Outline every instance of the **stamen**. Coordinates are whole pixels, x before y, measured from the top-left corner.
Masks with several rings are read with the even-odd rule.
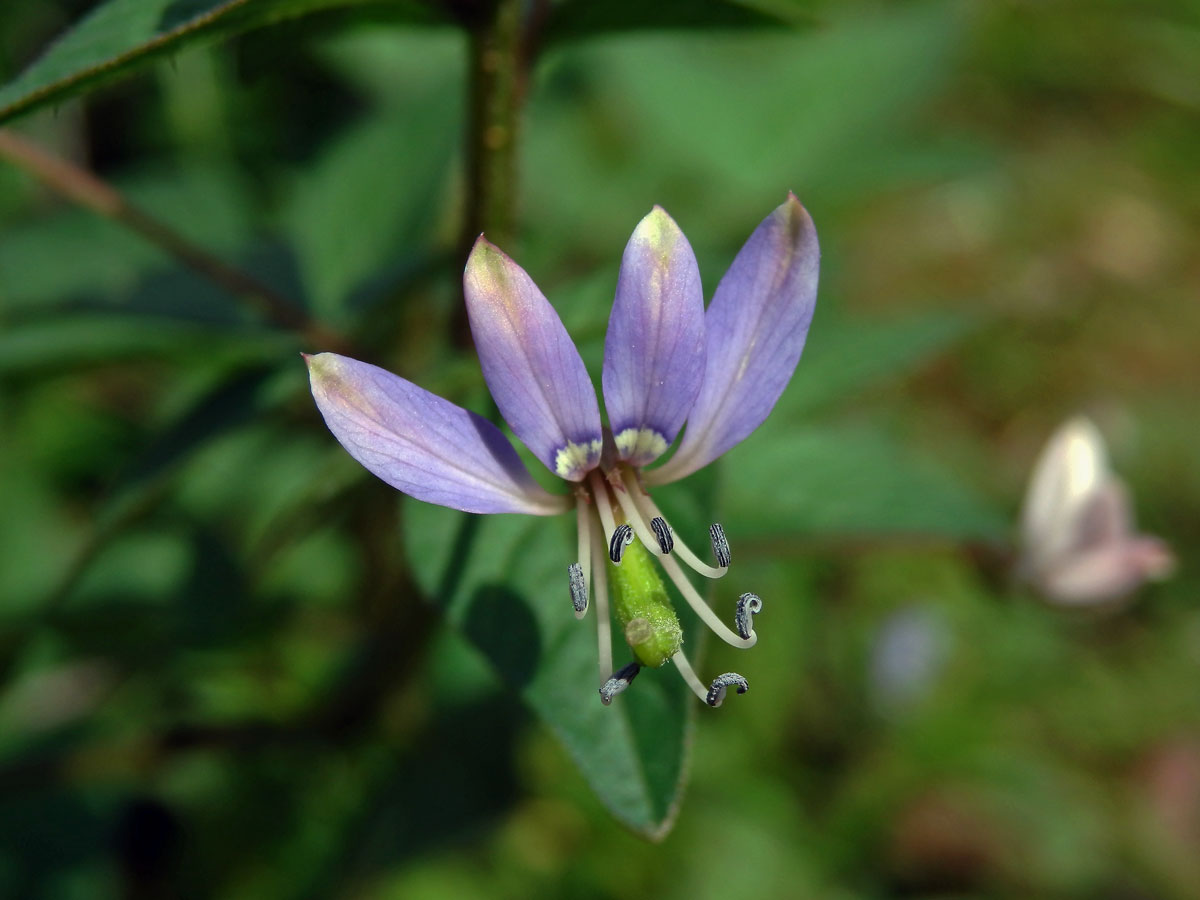
[[[573,563],[568,566],[570,590],[576,618],[581,619],[585,616],[588,605],[588,592],[581,565],[577,563]]]
[[[594,470],[588,475],[592,490],[592,495],[601,524],[604,537],[610,542],[616,528],[616,524],[608,487],[598,470]],[[597,557],[597,565],[601,565],[601,557]]]
[[[628,688],[642,667],[636,663],[630,663],[615,673],[600,687],[599,691],[602,703],[606,706],[610,705],[614,697]]]
[[[672,659],[685,682],[701,701],[708,702],[708,690],[693,670],[682,650],[678,650],[672,657]]]
[[[627,469],[622,476],[628,493],[643,516],[652,522],[654,518],[665,519],[661,511],[637,481],[635,474]],[[719,578],[727,574],[728,568],[713,567],[701,561],[682,540],[673,534],[672,541],[672,550],[684,563],[700,574],[710,578]]]
[[[657,516],[651,519],[650,525],[658,542],[660,549],[664,555],[671,552],[674,545],[674,539],[670,528],[663,517]]]
[[[710,527],[710,534],[714,555],[717,560],[718,564],[722,569],[728,569],[731,559],[730,547],[722,526],[718,523],[713,523]]]
[[[613,532],[609,544],[609,557],[614,564],[620,564],[624,553],[624,548],[634,540],[634,529],[629,525],[624,523],[617,526]]]
[[[719,707],[724,701],[728,687],[735,686],[737,694],[745,694],[748,690],[748,684],[745,678],[739,674],[731,672],[720,675],[714,679],[705,698],[707,703],[712,707]]]
[[[753,627],[753,619],[762,609],[763,604],[761,598],[755,594],[747,592],[742,594],[737,601],[735,620],[735,627],[739,635],[744,639],[748,639],[755,633]]]
[[[592,554],[595,562],[593,588],[596,606],[599,676],[602,684],[613,671],[612,642],[612,625],[609,610],[609,601],[607,589],[607,575],[604,561],[606,553],[599,530],[591,530]]]
[[[583,606],[581,611],[575,592],[574,581],[572,581],[572,597],[575,604],[576,617],[581,619],[587,612],[588,587],[591,576],[591,558],[592,554],[591,541],[592,519],[586,492],[580,487],[576,493],[577,533],[577,562],[580,569],[583,597]]]
[[[618,472],[617,482],[614,486],[614,494],[624,514],[624,518],[631,526],[645,547],[653,553],[660,555],[669,552],[673,543],[669,528],[661,517],[657,517],[666,531],[668,543],[664,545],[664,541],[653,521],[648,525],[622,474]],[[633,490],[638,490],[635,483]]]
[[[717,616],[699,594],[683,573],[673,554],[659,558],[662,566],[684,598],[700,618],[725,642],[739,649],[747,649],[755,645],[758,636],[751,630],[749,637],[741,637],[730,630]]]

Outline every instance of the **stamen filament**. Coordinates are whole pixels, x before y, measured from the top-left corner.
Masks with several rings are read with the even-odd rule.
[[[586,614],[587,608],[586,603],[591,577],[591,522],[585,493],[580,489],[576,497],[577,529],[577,561],[581,571],[583,586],[583,596],[585,604],[581,612],[576,604],[576,619],[582,619]]]
[[[698,677],[690,665],[683,651],[679,650],[673,655],[672,659],[677,669],[689,687],[700,700],[707,703],[709,689]]]
[[[592,494],[602,525],[605,544],[610,544],[616,525],[611,502],[609,498],[607,485],[597,470],[593,470],[588,477],[592,487]],[[603,563],[603,557],[597,557],[597,564],[602,567]]]
[[[612,632],[607,587],[607,578],[605,566],[606,548],[599,532],[590,528],[592,544],[592,554],[594,558],[594,592],[597,622],[599,679],[602,686],[613,673]]]
[[[630,488],[625,480],[627,473],[622,473],[622,484],[627,489],[621,490],[619,486],[614,492],[617,500],[626,517],[626,521],[632,526],[642,544],[653,554],[660,556],[664,555],[661,544],[655,532],[648,524],[637,504]],[[636,483],[632,490],[638,490]]]
[[[639,508],[644,519],[665,518],[649,494],[642,489],[632,471],[624,471],[622,477],[628,494]],[[710,566],[701,561],[676,534],[674,538],[673,552],[686,564],[700,574],[713,579],[720,578],[727,574],[728,568]],[[646,545],[653,550],[657,547],[657,542]]]
[[[752,630],[748,638],[742,638],[727,627],[707,604],[688,580],[672,555],[660,557],[660,562],[676,587],[698,616],[725,642],[738,649],[748,649],[757,643],[757,636]]]

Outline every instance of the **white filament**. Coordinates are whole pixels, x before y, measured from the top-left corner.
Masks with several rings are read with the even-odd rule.
[[[698,698],[707,703],[708,689],[700,680],[690,665],[682,650],[678,650],[673,656],[672,659],[685,682]]]
[[[725,642],[738,649],[748,649],[757,643],[757,635],[752,630],[749,638],[744,639],[727,627],[706,603],[686,577],[673,556],[665,555],[660,558],[660,562],[677,589],[699,617]]]
[[[595,561],[595,572],[594,593],[597,617],[599,680],[602,686],[613,673],[612,633],[607,588],[607,579],[605,566],[607,558],[607,548],[598,531],[590,529],[592,544],[592,551]]]

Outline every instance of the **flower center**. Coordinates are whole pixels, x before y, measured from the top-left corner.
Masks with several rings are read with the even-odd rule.
[[[712,706],[720,706],[728,686],[736,686],[741,694],[748,689],[742,676],[728,672],[707,686],[696,676],[682,650],[682,629],[655,559],[682,598],[718,636],[735,648],[747,649],[757,642],[752,619],[762,610],[762,599],[751,593],[742,594],[736,605],[735,632],[723,623],[683,572],[680,561],[701,575],[716,579],[726,575],[732,555],[722,525],[711,524],[709,534],[717,567],[703,562],[678,538],[641,483],[638,471],[624,462],[610,468],[593,470],[575,487],[579,559],[568,568],[572,602],[577,618],[584,618],[589,607],[589,594],[595,597],[601,677],[601,700],[607,705],[619,693],[629,687],[641,666],[659,667],[671,660],[695,694]],[[609,584],[612,609],[636,661],[613,672]]]

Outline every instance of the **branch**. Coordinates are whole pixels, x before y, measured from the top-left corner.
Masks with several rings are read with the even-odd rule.
[[[36,178],[62,196],[137,233],[188,268],[217,285],[253,308],[273,324],[301,335],[313,348],[346,350],[350,342],[309,316],[300,306],[259,279],[216,258],[167,225],[132,204],[112,186],[79,166],[50,154],[32,142],[8,129],[0,129],[0,157]]]

